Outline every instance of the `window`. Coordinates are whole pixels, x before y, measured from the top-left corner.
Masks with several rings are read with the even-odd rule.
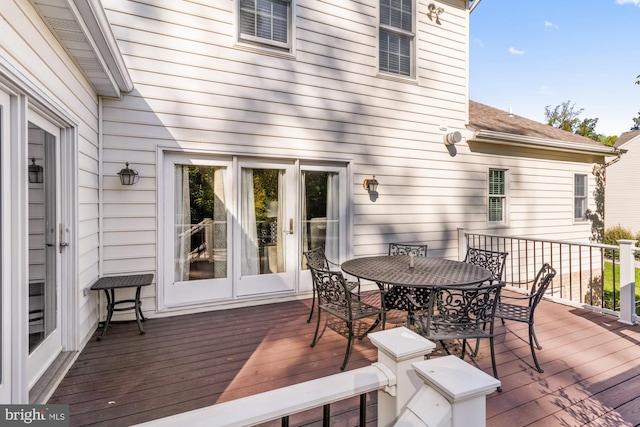
[[[579,221],[586,221],[587,203],[587,174],[574,174],[574,220]]]
[[[284,49],[288,49],[290,37],[289,33],[291,12],[291,0],[239,0],[239,5],[240,9],[239,16],[240,21],[239,26],[239,36],[240,40],[263,45],[267,45]]]
[[[379,50],[379,67],[380,71],[404,76],[412,76],[412,56],[414,39],[413,24],[413,0],[380,0]]]
[[[501,224],[506,224],[507,188],[507,170],[495,169],[489,169],[489,180],[488,215],[488,219],[490,223]]]

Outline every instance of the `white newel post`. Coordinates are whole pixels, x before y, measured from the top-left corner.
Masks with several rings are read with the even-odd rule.
[[[445,427],[486,427],[486,395],[495,391],[501,385],[500,381],[453,355],[430,359],[413,364],[418,376],[424,381],[423,386],[408,404],[406,410],[398,421],[398,425],[410,427],[428,427],[432,426]]]
[[[413,363],[423,361],[425,355],[433,351],[435,344],[405,327],[399,327],[377,332],[368,335],[371,341],[378,349],[378,361],[374,365],[381,369],[391,371],[386,375],[391,378],[395,375],[395,383],[390,383],[388,387],[378,392],[378,426],[393,426],[396,420],[414,394],[424,383],[416,374],[412,367]]]
[[[466,235],[467,229],[462,227],[460,227],[456,230],[458,230],[458,260],[460,260],[461,261],[465,259],[467,251],[467,247],[468,245]]]
[[[637,317],[635,313],[635,249],[636,240],[617,240],[620,247],[620,307],[619,322],[631,325],[635,324]]]

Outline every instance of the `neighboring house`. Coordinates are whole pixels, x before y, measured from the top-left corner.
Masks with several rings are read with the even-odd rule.
[[[640,164],[640,130],[622,133],[616,142],[614,147],[627,152],[617,161],[612,161],[606,169],[605,204],[605,228],[611,228],[619,225],[632,231],[635,236],[640,232],[640,197],[637,190],[640,186],[640,175],[637,169]]]
[[[469,6],[466,0],[442,2],[402,1],[403,9],[392,9],[388,0],[262,0],[272,8],[256,9],[254,1],[109,0],[102,5],[99,0],[5,0],[0,6],[0,107],[2,239],[2,293],[0,397],[1,403],[23,403],[43,398],[28,393],[42,377],[55,386],[55,378],[92,335],[104,310],[104,300],[88,288],[100,276],[153,272],[155,285],[143,289],[143,310],[149,318],[309,297],[312,281],[302,261],[302,251],[321,244],[334,261],[386,252],[388,242],[428,242],[430,256],[457,257],[457,228],[482,232],[586,241],[591,233],[585,210],[593,207],[593,164],[601,164],[618,150],[468,100]],[[128,164],[140,174],[137,184],[122,186],[117,173]],[[363,181],[375,178],[379,184],[376,191],[363,189]]]

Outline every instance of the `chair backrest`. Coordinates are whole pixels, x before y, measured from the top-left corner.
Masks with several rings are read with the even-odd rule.
[[[530,307],[535,308],[539,302],[542,298],[547,289],[552,282],[556,274],[556,270],[552,268],[550,264],[546,263],[540,268],[537,274],[531,289],[530,292],[530,298],[529,303]]]
[[[351,313],[351,299],[353,294],[349,292],[346,281],[340,271],[333,271],[326,269],[317,269],[310,265],[310,269],[316,289],[318,300],[320,304],[332,304],[346,307]]]
[[[388,249],[388,255],[408,255],[412,252],[415,256],[426,257],[427,255],[427,249],[428,245],[424,244],[408,244],[394,243],[390,243]]]
[[[486,329],[487,324],[492,332],[496,308],[500,295],[501,289],[505,286],[505,282],[497,282],[480,287],[458,286],[444,286],[432,288],[427,321],[431,324],[431,329],[439,330],[446,334],[448,329],[467,324],[471,329],[478,328]]]
[[[304,252],[305,257],[309,268],[313,268],[323,270],[321,269],[329,270],[328,260],[327,260],[326,256],[322,247],[318,247]]]
[[[468,247],[464,262],[470,263],[484,268],[492,273],[491,281],[502,281],[503,279],[504,268],[508,252],[502,252],[486,250]]]

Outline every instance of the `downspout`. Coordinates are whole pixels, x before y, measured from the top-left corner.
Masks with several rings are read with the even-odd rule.
[[[99,226],[98,235],[99,254],[98,263],[98,277],[102,277],[103,271],[104,249],[104,240],[103,236],[104,224],[104,195],[103,162],[104,129],[103,122],[103,97],[98,95],[98,228]],[[100,304],[98,304],[98,313],[100,313]]]

